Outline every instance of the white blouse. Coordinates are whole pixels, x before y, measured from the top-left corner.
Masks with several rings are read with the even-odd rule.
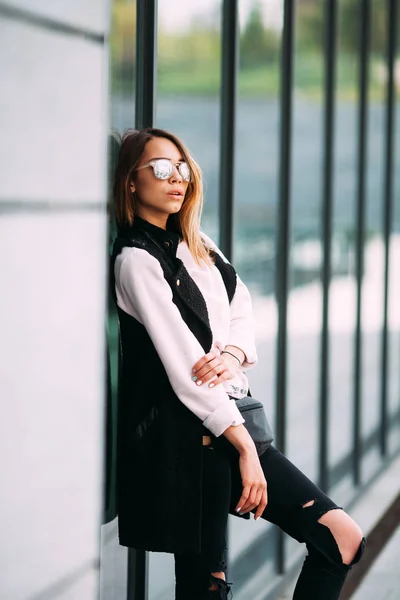
[[[239,425],[244,421],[235,403],[229,396],[240,398],[247,394],[248,382],[245,373],[239,370],[234,378],[212,388],[208,388],[208,382],[200,386],[192,381],[192,367],[205,353],[199,342],[182,319],[179,311],[172,299],[172,291],[164,276],[162,269],[157,259],[143,249],[125,246],[115,260],[115,275],[117,303],[120,308],[144,325],[165,368],[172,387],[177,396],[203,423],[216,436],[220,436],[230,425]],[[235,294],[230,305],[220,272],[216,266],[198,266],[185,242],[181,241],[178,246],[177,257],[181,259],[190,275],[200,290],[206,302],[213,339],[213,349],[220,353],[227,345],[237,346],[246,356],[241,369],[247,369],[255,365],[257,361],[251,300],[250,295],[245,285],[238,276]],[[201,234],[206,243],[227,260],[207,235]]]

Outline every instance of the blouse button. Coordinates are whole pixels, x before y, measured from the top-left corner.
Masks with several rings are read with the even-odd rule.
[[[167,241],[165,241],[164,244],[163,244],[166,249],[168,249],[170,245],[171,244]]]
[[[176,285],[179,286],[180,284],[180,279],[177,279],[176,281]]]

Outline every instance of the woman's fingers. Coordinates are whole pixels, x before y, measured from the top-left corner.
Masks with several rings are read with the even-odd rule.
[[[262,499],[263,491],[260,487],[257,492],[256,498],[254,504],[250,509],[250,511],[252,511],[258,508]]]
[[[245,513],[250,511],[256,504],[255,505],[256,496],[257,498],[258,489],[256,486],[252,486],[248,497],[246,503],[242,506],[241,513]]]
[[[254,517],[256,521],[263,513],[268,503],[268,499],[267,488],[265,488],[262,493],[260,504],[259,502],[256,512],[255,510],[255,515]]]
[[[214,387],[218,385],[231,378],[231,377],[228,370],[226,370],[221,372],[219,376],[216,376],[210,380],[209,387]]]
[[[253,486],[247,501],[240,512],[249,512],[260,506],[260,505],[265,497],[265,487],[261,484],[262,485]],[[262,510],[261,515],[265,508],[266,504]]]
[[[193,375],[197,375],[197,372],[205,365],[211,360],[216,358],[219,354],[216,351],[212,350],[210,352],[206,354],[200,359],[195,364],[192,369]]]
[[[240,513],[244,512],[243,511],[243,507],[247,502],[248,497],[251,491],[251,486],[246,484],[243,488],[241,497],[240,498],[235,510]]]
[[[205,380],[210,378],[211,376],[218,375],[221,368],[226,368],[223,362],[220,357],[215,357],[206,363],[203,367],[198,370],[195,374],[199,379]]]
[[[257,508],[259,505],[261,501],[262,495],[262,490],[260,487],[257,491],[256,497],[254,503],[250,509],[250,511]]]
[[[208,381],[213,378],[220,376],[224,372],[228,370],[223,360],[220,359],[220,357],[215,357],[206,363],[199,369],[194,373],[192,379],[197,383],[195,384],[202,385],[197,382],[204,383]]]
[[[230,359],[229,355],[220,355],[215,351],[211,351],[195,364],[192,371],[192,379],[197,385],[201,385],[207,382],[209,382],[210,387],[214,387],[222,383],[223,381],[231,379],[237,371],[237,362],[235,358]]]
[[[242,495],[237,505],[236,510],[241,514],[256,510],[255,511],[255,519],[258,519],[263,513],[268,503],[267,488],[266,480],[259,480],[251,484],[249,483],[243,486]]]

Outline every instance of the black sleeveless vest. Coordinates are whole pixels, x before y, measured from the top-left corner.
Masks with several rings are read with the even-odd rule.
[[[169,552],[200,552],[202,456],[202,435],[209,432],[202,423],[177,397],[173,391],[162,363],[144,326],[117,306],[120,330],[121,356],[119,379],[118,424],[118,450],[117,503],[120,543],[130,547]],[[165,231],[137,217],[132,227],[121,229],[114,243],[110,266],[111,290],[115,299],[114,262],[124,246],[142,248],[158,260],[166,280],[172,290],[173,300],[183,319],[206,353],[211,349],[213,339],[204,297],[176,253],[181,236],[176,231]],[[216,268],[220,271],[227,293],[227,301],[231,302],[236,288],[236,273],[233,267],[222,259],[217,253],[213,253]],[[152,518],[146,519],[146,513]]]

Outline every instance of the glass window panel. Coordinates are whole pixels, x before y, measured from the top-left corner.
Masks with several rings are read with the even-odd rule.
[[[306,474],[314,480],[317,475],[317,449],[318,386],[320,367],[319,356],[322,304],[320,277],[322,253],[320,235],[321,219],[322,163],[323,54],[321,30],[323,21],[323,3],[298,3],[296,19],[296,38],[293,107],[292,158],[292,197],[290,262],[289,281],[290,289],[288,301],[288,382],[287,453]]]
[[[169,600],[175,597],[174,559],[173,554],[149,552],[148,554],[149,576],[148,583],[149,587],[148,596],[149,600]]]
[[[362,400],[362,437],[370,443],[372,433],[379,427],[380,419],[381,351],[381,340],[383,321],[383,300],[384,250],[382,233],[384,194],[385,158],[386,154],[385,147],[386,86],[385,67],[387,39],[387,4],[379,0],[373,0],[371,4],[371,40],[369,61],[368,118],[367,125],[368,129],[366,175],[366,198],[364,252],[364,271],[362,295],[362,382],[361,386]],[[363,466],[365,477],[371,471],[372,463],[371,454],[366,456]]]
[[[134,127],[135,117],[135,68],[136,46],[136,0],[113,0],[111,8],[110,53],[110,119],[112,129],[121,132],[125,129]]]
[[[389,449],[391,453],[398,451],[400,443],[399,431],[400,427],[400,306],[399,298],[400,294],[400,12],[398,9],[397,38],[397,47],[395,67],[395,128],[393,134],[394,143],[393,182],[393,208],[392,231],[390,240],[389,273],[388,340],[389,363],[388,368],[388,396],[389,426],[392,432],[389,438]]]
[[[126,600],[127,596],[127,548],[123,547],[119,545],[117,530],[117,518],[101,527],[100,578],[100,600]]]
[[[240,55],[238,80],[237,133],[236,154],[234,232],[234,265],[252,295],[254,317],[256,322],[256,338],[259,362],[248,374],[252,395],[264,403],[270,423],[274,424],[275,360],[277,317],[275,298],[275,253],[278,197],[280,48],[281,40],[282,14],[275,1],[266,0],[257,3],[239,2],[240,30]],[[244,569],[249,580],[259,565],[255,554],[260,552],[254,545],[255,540],[271,529],[270,524],[251,521],[247,523],[233,517],[230,521],[229,545],[233,580],[237,580],[235,568],[240,560],[240,573]],[[274,568],[272,551],[268,561],[263,563],[263,579],[265,587],[270,581]],[[262,540],[264,558],[268,547],[273,548],[273,537]],[[240,600],[247,589],[242,591],[235,586],[235,595]]]
[[[166,0],[159,4],[158,63],[156,126],[169,130],[180,137],[189,148],[202,168],[205,186],[205,200],[202,223],[203,230],[218,243],[219,227],[218,212],[219,172],[219,149],[220,91],[221,75],[220,71],[221,53],[221,0],[205,0],[185,3],[185,7],[182,11],[182,3],[176,0]]]
[[[352,451],[353,393],[354,337],[356,318],[355,243],[355,222],[357,183],[357,133],[358,111],[358,48],[354,38],[354,31],[357,27],[359,16],[349,9],[349,3],[343,0],[338,5],[338,29],[336,75],[337,79],[336,88],[334,183],[331,260],[332,277],[330,289],[329,310],[329,391],[330,395],[329,412],[329,462],[331,471],[347,458],[349,459]],[[330,484],[335,485],[339,482],[332,472]]]

